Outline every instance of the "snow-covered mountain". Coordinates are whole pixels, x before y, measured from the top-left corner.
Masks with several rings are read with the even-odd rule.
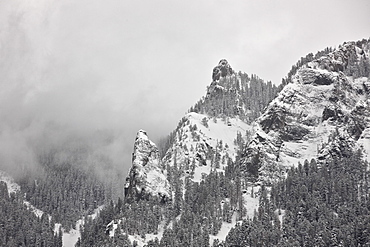
[[[229,164],[235,163],[239,156],[241,148],[249,141],[253,134],[253,118],[261,114],[261,110],[275,95],[277,88],[270,83],[266,83],[253,74],[251,78],[245,73],[235,73],[227,61],[223,58],[213,70],[212,81],[203,98],[196,103],[180,121],[177,127],[167,138],[165,148],[161,147],[162,156],[160,160],[158,150],[155,144],[149,140],[145,131],[140,130],[137,135],[134,146],[132,167],[126,180],[125,197],[126,202],[152,197],[163,198],[162,202],[169,202],[169,208],[176,207],[180,200],[185,200],[186,184],[204,182],[209,174],[217,172],[224,174]],[[224,240],[228,232],[241,218],[238,207],[234,201],[230,209],[230,198],[224,198],[220,204],[224,209],[224,202],[228,204],[231,222],[223,222],[218,234],[211,236],[211,244],[215,239]],[[252,217],[258,205],[258,186],[253,186],[243,190],[243,203],[239,204],[244,207],[245,217]],[[162,224],[158,234],[147,233],[145,237],[138,235],[128,235],[128,239],[138,241],[139,245],[143,245],[155,237],[162,237],[164,231],[172,227],[173,221],[169,224]],[[108,226],[111,236],[114,236],[114,222]],[[122,224],[126,219],[115,219]],[[180,214],[175,220],[181,220],[181,209]],[[249,96],[254,95],[256,103]],[[177,195],[180,190],[180,199]]]
[[[278,193],[286,193],[284,184],[291,176],[300,181],[300,169],[289,169],[300,163],[312,170],[312,176],[321,176],[317,169],[325,170],[329,166],[343,161],[348,162],[348,158],[354,156],[357,163],[362,158],[370,162],[370,83],[369,40],[345,43],[334,50],[329,48],[315,55],[309,54],[294,65],[279,90],[269,82],[264,82],[256,76],[234,71],[226,60],[222,59],[213,70],[211,83],[207,88],[205,96],[198,101],[180,121],[176,129],[157,147],[141,129],[135,141],[132,165],[125,189],[126,199],[123,211],[122,203],[112,204],[103,215],[114,215],[103,220],[107,223],[105,230],[109,237],[106,241],[136,244],[140,246],[216,246],[220,243],[241,243],[239,239],[240,229],[252,230],[249,226],[254,226],[253,234],[259,234],[260,226],[270,230],[277,224],[281,226],[288,223],[283,221],[295,213],[285,205],[277,205],[271,211],[269,198],[277,198]],[[82,242],[94,239],[94,235],[88,235]],[[274,234],[285,236],[277,227]],[[359,162],[362,170],[366,163]],[[299,211],[305,202],[299,203]],[[352,178],[343,175],[343,179]],[[357,186],[353,194],[357,195]]]
[[[350,42],[344,44],[329,54],[307,63],[300,68],[292,78],[292,82],[285,86],[278,96],[271,102],[265,112],[256,122],[255,136],[245,149],[243,162],[245,170],[251,175],[258,176],[260,180],[269,183],[285,176],[287,168],[314,158],[320,161],[348,156],[348,150],[354,153],[359,149],[363,150],[365,158],[369,161],[370,145],[370,80],[368,75],[370,66],[367,61],[369,56],[369,42],[360,43]]]
[[[251,78],[243,72],[235,73],[226,59],[222,59],[213,70],[212,81],[206,92],[205,97],[198,101],[180,121],[175,131],[170,135],[167,148],[164,157],[160,161],[156,145],[148,139],[145,131],[139,131],[134,145],[133,162],[125,187],[126,200],[143,197],[145,195],[160,195],[167,199],[171,198],[171,190],[166,179],[168,168],[176,166],[181,172],[183,178],[188,177],[198,183],[213,170],[220,172],[224,170],[230,160],[235,161],[237,154],[241,147],[253,133],[252,122],[252,117],[260,114],[260,110],[273,98],[277,88],[270,83],[266,83],[253,74]],[[249,98],[252,93],[259,100],[258,107]],[[258,98],[258,94],[263,95]]]
[[[237,74],[232,68],[226,59],[222,59],[217,66],[213,69],[212,80],[211,84],[207,88],[206,95],[191,108],[189,113],[185,115],[174,132],[170,135],[170,145],[162,161],[165,167],[177,165],[182,171],[194,181],[198,182],[213,169],[217,171],[223,171],[228,164],[228,160],[235,161],[238,152],[243,144],[248,141],[253,132],[252,126],[254,118],[260,114],[262,109],[274,98],[277,88],[271,84],[271,82],[266,83],[253,74],[250,78],[246,73],[238,72]],[[251,99],[254,94],[255,100]]]

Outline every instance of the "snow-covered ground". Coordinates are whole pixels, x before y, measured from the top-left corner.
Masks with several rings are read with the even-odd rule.
[[[61,227],[62,227],[63,236],[62,237],[63,247],[74,247],[78,240],[81,235],[80,234],[80,228],[84,223],[84,219],[80,219],[76,221],[76,225],[75,229],[70,230],[70,232],[69,233],[65,232],[63,228],[60,224],[56,224],[55,231],[60,229],[58,228]],[[94,219],[97,217],[98,213],[102,210],[104,206],[100,206],[96,209],[95,209],[93,214],[86,216],[93,219]]]
[[[241,221],[237,221],[237,213],[235,212],[232,217],[232,221],[231,223],[223,222],[220,230],[217,235],[210,235],[210,245],[212,246],[214,241],[217,239],[221,241],[224,241],[230,230],[235,226],[237,222],[243,222]]]
[[[27,207],[27,209],[33,212],[37,217],[41,217],[44,213],[43,211],[39,209],[34,206],[29,202],[28,201],[24,201],[24,203]],[[49,219],[51,219],[51,216],[49,216]]]
[[[282,209],[276,209],[274,213],[278,216],[280,223],[281,227],[282,227],[283,221],[283,219],[285,216],[286,211]]]
[[[196,124],[200,133],[202,133],[202,137],[206,140],[209,145],[216,148],[217,142],[222,141],[223,145],[227,144],[230,148],[226,149],[229,153],[230,157],[231,158],[235,159],[237,146],[234,144],[234,140],[236,139],[238,132],[244,136],[247,130],[252,130],[252,126],[246,123],[238,118],[228,118],[225,122],[220,118],[215,118],[216,122],[211,118],[206,115],[193,112],[187,114],[187,117],[192,125]],[[205,118],[208,120],[208,127],[204,126],[201,121]]]
[[[246,210],[246,215],[242,218],[244,219],[248,219],[246,218],[252,219],[254,216],[254,212],[257,211],[259,204],[259,198],[258,193],[260,189],[260,186],[253,186],[253,190],[251,186],[250,188],[249,186],[246,190],[243,190],[243,202],[244,210]],[[234,212],[231,223],[223,222],[221,228],[217,234],[218,235],[210,235],[210,245],[212,246],[213,243],[215,239],[217,239],[221,241],[224,241],[229,232],[238,222],[242,223],[242,220],[238,220],[236,219],[240,217],[239,216],[238,212]],[[252,194],[253,191],[253,196]]]
[[[370,164],[370,128],[366,128],[368,129],[365,129],[360,138],[358,141],[359,145],[363,148],[364,154],[364,159],[368,161]]]
[[[204,114],[192,112],[185,116],[189,124],[184,124],[177,132],[177,139],[167,155],[165,162],[170,162],[172,165],[175,159],[178,164],[184,164],[188,162],[196,161],[194,173],[192,180],[195,182],[200,182],[204,176],[209,174],[213,170],[215,169],[219,172],[223,172],[227,162],[224,163],[220,162],[220,167],[216,169],[212,164],[211,160],[207,159],[206,154],[211,149],[220,155],[221,159],[227,156],[234,161],[237,153],[237,147],[234,142],[239,132],[244,138],[246,131],[252,131],[252,126],[244,122],[237,117],[223,119],[210,117]],[[200,155],[205,163],[200,163]],[[208,124],[203,124],[205,119]],[[191,129],[196,125],[196,130]]]
[[[248,218],[252,219],[254,216],[254,212],[257,211],[259,204],[259,198],[258,193],[259,195],[260,186],[252,186],[254,187],[249,187],[245,190],[243,192],[243,199],[244,207],[246,211],[246,218]],[[252,194],[253,192],[253,196]]]
[[[160,225],[159,224],[158,233],[156,234],[146,234],[144,239],[138,235],[128,235],[128,238],[132,244],[135,240],[137,242],[138,246],[139,247],[141,247],[145,245],[151,240],[155,240],[155,238],[161,239],[166,228],[171,227],[170,225],[165,226],[165,221],[162,221]]]

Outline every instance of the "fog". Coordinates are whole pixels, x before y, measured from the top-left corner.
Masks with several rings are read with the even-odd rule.
[[[88,151],[86,162],[99,166],[102,156],[112,166],[124,172],[128,172],[136,132],[140,129],[147,130],[149,137],[155,141],[172,131],[181,117],[205,92],[206,87],[211,81],[211,71],[221,58],[226,58],[234,69],[256,74],[263,79],[279,84],[290,68],[300,57],[328,46],[335,46],[345,41],[369,38],[370,6],[368,1],[236,1],[127,1],[109,0],[103,1],[69,0],[2,0],[0,7],[0,168],[16,171],[37,166],[39,155],[55,148],[66,150],[60,159],[69,159],[67,154],[84,146]]]

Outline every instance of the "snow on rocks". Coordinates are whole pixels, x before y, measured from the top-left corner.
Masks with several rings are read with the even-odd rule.
[[[11,177],[6,173],[2,171],[0,171],[0,181],[2,181],[6,183],[9,195],[12,193],[16,193],[20,192],[20,186],[16,183],[12,177]],[[44,213],[43,211],[39,209],[34,206],[29,202],[25,200],[22,202],[26,205],[27,209],[34,213],[36,216],[40,218]],[[50,216],[49,217],[50,219]]]
[[[208,115],[192,112],[186,115],[181,126],[177,129],[175,139],[172,145],[168,150],[163,159],[164,166],[174,166],[175,164],[188,176],[195,182],[199,182],[213,170],[222,172],[227,163],[228,158],[235,160],[238,148],[234,141],[239,133],[244,136],[247,131],[252,131],[252,126],[244,122],[237,117],[224,119],[220,118],[210,117]]]
[[[221,59],[219,63],[213,70],[212,77],[213,81],[216,81],[220,79],[220,77],[224,77],[233,73],[233,71],[231,67],[226,59]]]
[[[13,178],[9,176],[6,172],[2,171],[0,171],[0,181],[2,181],[6,183],[9,195],[12,193],[16,193],[20,191],[20,186],[16,183],[15,183]]]
[[[148,138],[147,133],[143,130],[139,130],[135,139],[134,150],[132,160],[132,166],[130,170],[128,178],[126,179],[125,192],[125,200],[134,200],[148,198],[149,196],[158,197],[159,200],[166,201],[171,200],[171,189],[168,181],[161,166],[159,152],[157,146]]]
[[[256,133],[251,143],[244,151],[246,155],[243,161],[244,166],[248,168],[252,164],[253,158],[258,157],[260,162],[259,179],[268,184],[283,177],[288,168],[313,158],[325,160],[342,155],[343,145],[355,151],[362,147],[368,160],[367,150],[369,143],[368,134],[370,126],[370,99],[369,91],[366,87],[369,78],[354,78],[345,74],[343,70],[347,66],[346,62],[351,52],[359,52],[353,48],[354,44],[347,44],[327,56],[320,58],[301,67],[292,78],[292,83],[286,85],[276,98],[271,102],[264,113],[257,121]]]

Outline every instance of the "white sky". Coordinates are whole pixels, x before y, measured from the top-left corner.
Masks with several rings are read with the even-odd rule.
[[[264,1],[258,0],[175,1],[105,0],[1,0],[0,5],[0,147],[0,162],[28,163],[33,154],[32,144],[57,142],[67,134],[87,137],[97,130],[111,130],[114,137],[105,150],[117,164],[125,164],[126,168],[130,166],[132,148],[137,129],[145,129],[153,140],[166,135],[176,127],[178,121],[191,106],[205,94],[206,86],[210,84],[212,71],[220,59],[226,58],[234,70],[254,74],[278,84],[297,60],[308,53],[321,50],[328,46],[336,46],[346,41],[370,38],[370,0],[361,0]],[[18,157],[21,152],[25,157]]]

